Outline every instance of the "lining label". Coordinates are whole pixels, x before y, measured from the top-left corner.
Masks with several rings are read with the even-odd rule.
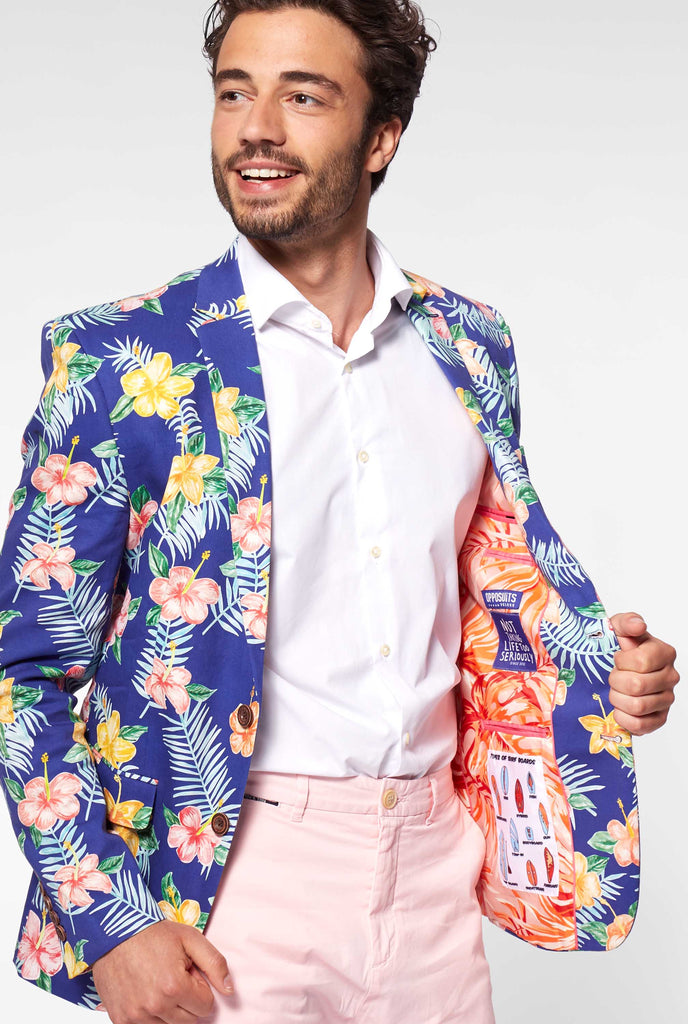
[[[529,892],[556,894],[559,886],[558,850],[553,833],[552,815],[545,786],[542,757],[489,751],[488,756],[488,771],[491,795],[495,812],[498,848],[499,875],[505,886]]]
[[[509,590],[483,590],[482,594],[485,606],[491,615],[499,636],[499,647],[493,668],[524,672],[536,671],[537,666],[535,655],[531,646],[526,637],[518,612],[522,598],[522,592]]]

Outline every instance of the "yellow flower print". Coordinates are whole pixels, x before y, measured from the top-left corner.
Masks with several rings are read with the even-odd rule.
[[[460,387],[456,389],[457,395],[464,405],[469,416],[472,422],[476,425],[481,421],[482,417],[480,411],[476,408],[476,404],[471,396],[466,395],[465,389]]]
[[[589,748],[591,753],[597,753],[606,750],[618,760],[620,758],[619,751],[619,746],[630,747],[632,741],[629,733],[618,726],[615,720],[613,710],[606,714],[602,701],[598,694],[593,694],[593,698],[599,702],[602,712],[602,717],[595,715],[589,715],[579,718],[579,722],[591,733]]]
[[[197,456],[187,453],[173,458],[172,469],[162,501],[163,505],[170,501],[181,491],[190,503],[194,505],[199,505],[203,497],[203,491],[204,487],[203,476],[211,471],[220,462],[217,457],[203,454]]]
[[[574,853],[576,882],[575,887],[575,905],[577,910],[584,906],[589,907],[593,906],[595,899],[600,897],[602,892],[599,877],[596,873],[587,871],[587,858],[579,852]]]
[[[120,712],[114,711],[106,722],[98,725],[97,730],[97,742],[98,748],[109,764],[115,767],[132,759],[136,754],[136,748],[134,744],[120,736]]]
[[[43,398],[49,392],[53,385],[62,393],[66,393],[68,381],[68,364],[75,354],[80,350],[81,346],[73,343],[66,342],[61,346],[54,348],[52,352],[53,367],[53,371],[47,382],[43,394]]]
[[[165,900],[158,901],[158,904],[166,919],[174,922],[191,926],[195,926],[198,922],[201,916],[201,909],[198,901],[186,899],[179,905],[176,898],[174,889],[169,886],[167,893],[169,897],[169,901]]]
[[[138,833],[133,826],[133,821],[137,814],[144,806],[142,802],[137,800],[120,801],[119,797],[121,793],[121,781],[120,784],[120,792],[116,801],[107,789],[103,789],[106,803],[106,813],[108,820],[108,830],[119,835],[127,845],[135,857],[139,847],[139,838]]]
[[[240,427],[233,408],[239,396],[239,388],[233,387],[227,387],[217,393],[213,393],[213,401],[218,427],[227,434],[233,436],[240,436]]]
[[[237,312],[243,312],[247,307],[247,300],[246,295],[241,295],[236,301],[236,308]]]
[[[0,681],[0,723],[9,724],[13,723],[15,719],[11,693],[14,680],[14,676]]]
[[[81,959],[77,960],[75,953],[69,942],[65,942],[64,947],[64,964],[67,970],[67,974],[69,979],[77,977],[85,972],[89,969],[89,965]]]
[[[177,398],[189,394],[194,388],[194,382],[190,378],[172,375],[172,360],[169,353],[158,353],[146,364],[141,364],[141,368],[126,374],[122,377],[121,382],[124,392],[130,397],[134,397],[134,412],[143,417],[150,417],[156,413],[166,420],[179,413],[180,407]]]

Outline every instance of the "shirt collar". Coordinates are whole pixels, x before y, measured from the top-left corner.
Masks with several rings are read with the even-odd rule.
[[[237,257],[247,302],[256,330],[262,329],[269,320],[277,318],[277,314],[293,304],[312,308],[304,296],[253,247],[245,236],[239,235],[237,247]],[[380,323],[386,316],[395,298],[404,311],[413,294],[413,289],[405,275],[387,249],[370,229],[367,234],[367,257],[375,282],[375,296],[370,320]]]

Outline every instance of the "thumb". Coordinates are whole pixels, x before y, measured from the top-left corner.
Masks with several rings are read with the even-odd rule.
[[[233,984],[226,959],[218,949],[201,933],[195,929],[189,929],[188,934],[184,934],[183,943],[186,952],[193,962],[203,973],[214,988],[221,994],[233,993]]]
[[[638,614],[633,612],[618,613],[609,619],[609,623],[617,637],[621,650],[632,650],[650,638],[644,618]]]

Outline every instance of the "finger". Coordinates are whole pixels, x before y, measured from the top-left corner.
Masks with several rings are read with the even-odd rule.
[[[656,638],[650,637],[641,645],[631,649],[627,648],[615,653],[614,662],[616,668],[625,671],[648,673],[672,666],[677,653],[671,646]]]
[[[649,715],[640,717],[628,715],[621,711],[614,713],[615,720],[620,728],[624,729],[632,735],[637,736],[644,735],[652,732],[664,725],[668,716],[668,710]]]
[[[634,718],[639,719],[654,715],[658,712],[667,711],[674,702],[674,693],[670,690],[658,694],[654,694],[640,697],[630,696],[610,689],[610,700],[614,708]],[[618,714],[615,713],[615,719],[620,726]]]
[[[679,674],[673,667],[661,669],[657,671],[641,673],[628,670],[620,670],[615,667],[610,673],[609,680],[610,689],[617,693],[624,694],[634,697],[642,697],[665,692],[672,690],[679,680]]]
[[[609,619],[609,623],[616,635],[622,650],[630,650],[642,643],[650,637],[645,621],[641,616],[633,612],[617,613]]]
[[[188,972],[189,982],[184,991],[180,996],[178,1001],[181,1008],[198,1017],[207,1017],[212,1012],[214,1005],[214,998],[212,989],[206,980],[194,965]]]
[[[183,939],[185,949],[192,961],[206,976],[211,985],[221,994],[231,994],[234,989],[227,962],[221,952],[201,933],[191,928]]]
[[[195,1014],[180,1006],[178,1006],[165,1013],[161,1019],[167,1024],[197,1024],[200,1015]]]

